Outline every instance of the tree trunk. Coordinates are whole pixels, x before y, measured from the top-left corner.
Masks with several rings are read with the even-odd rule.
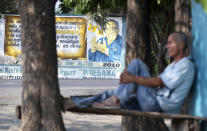
[[[150,42],[148,23],[149,19],[149,7],[149,0],[128,0],[127,3],[127,30],[126,35],[127,33],[126,43],[127,41],[126,48],[126,65],[128,65],[134,58],[138,58],[138,57],[147,63],[147,65],[150,65]]]
[[[139,117],[122,117],[122,124],[124,123],[126,125],[122,125],[122,130],[123,131],[167,131],[169,130],[164,123],[163,119],[155,119],[151,118]]]
[[[21,20],[22,28],[22,48],[23,70],[23,77],[22,84],[23,88],[22,97],[22,114],[21,131],[63,131],[65,130],[61,114],[61,107],[59,86],[58,82],[57,73],[57,63],[56,46],[55,23],[55,18],[54,9],[56,0],[49,0],[51,1],[43,0],[18,0],[18,6]]]
[[[188,36],[189,40],[190,41],[191,31],[191,8],[190,4],[188,0],[176,0],[175,3],[175,31],[180,31],[184,33]],[[189,47],[188,49],[187,52],[188,55],[190,52]],[[190,42],[188,44],[188,48],[189,46],[190,48]]]
[[[185,33],[187,34],[185,35],[190,35],[191,29],[191,10],[189,0],[176,0],[175,3],[175,30],[177,31],[181,31]]]
[[[176,0],[175,3],[175,29],[176,31],[180,31],[184,33],[188,36],[189,40],[190,41],[191,31],[191,8],[190,4],[188,0]],[[188,109],[188,97],[187,97],[184,102],[183,106],[182,107],[181,113],[184,114],[186,114]],[[188,48],[187,53],[188,54],[190,53],[190,49]],[[189,43],[188,41],[188,46],[189,48],[190,46],[190,42]]]
[[[128,65],[132,59],[137,58],[139,58],[143,60],[149,67],[150,63],[150,45],[149,38],[150,40],[149,33],[149,29],[148,25],[149,21],[149,10],[148,12],[149,6],[149,1],[151,0],[128,0],[127,3],[127,34],[126,55],[126,65]],[[154,119],[150,118],[138,117],[123,116],[122,119],[122,131],[159,131],[164,131],[168,130],[163,121],[163,120]]]

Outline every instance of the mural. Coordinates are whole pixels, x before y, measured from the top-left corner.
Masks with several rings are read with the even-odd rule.
[[[122,38],[119,34],[119,24],[118,22],[114,20],[110,20],[110,21],[106,23],[105,36],[100,38],[101,39],[97,40],[96,39],[95,35],[90,42],[91,47],[89,50],[89,60],[92,61],[112,62],[116,61],[120,61],[122,48]]]
[[[122,38],[123,26],[122,27],[123,22],[121,17],[110,17],[109,21],[106,25],[106,29],[103,31],[98,29],[97,25],[93,25],[89,23],[86,16],[56,16],[56,43],[58,59],[58,77],[65,79],[70,78],[79,79],[90,78],[94,79],[98,78],[107,79],[118,79],[121,72],[124,68],[124,64],[125,47],[123,42],[125,37]],[[15,15],[5,15],[3,19],[0,19],[0,28],[1,32],[0,37],[0,79],[21,79],[22,68],[21,55],[21,25],[19,16]]]

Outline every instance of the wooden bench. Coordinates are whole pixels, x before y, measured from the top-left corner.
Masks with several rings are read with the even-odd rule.
[[[171,127],[172,131],[200,131],[200,125],[203,124],[207,124],[207,117],[201,117],[189,115],[179,114],[169,114],[154,112],[144,112],[132,110],[120,109],[102,109],[89,107],[85,108],[74,107],[72,108],[65,108],[66,111],[68,111],[76,113],[85,113],[101,115],[117,115],[139,117],[143,117],[159,119],[170,119],[172,120],[172,124]],[[17,106],[16,109],[16,117],[20,119],[21,119],[21,106]],[[66,98],[65,101],[65,107],[66,107],[70,106]]]

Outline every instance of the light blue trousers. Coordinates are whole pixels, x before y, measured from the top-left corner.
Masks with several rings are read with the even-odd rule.
[[[73,102],[78,106],[81,107],[86,107],[91,106],[93,102],[101,102],[110,97],[113,95],[117,96],[119,98],[122,108],[128,109],[132,109],[146,111],[161,111],[159,104],[157,103],[156,96],[156,88],[151,87],[147,87],[139,85],[135,83],[128,83],[126,84],[120,84],[118,88],[114,90],[109,90],[95,96],[86,98],[78,97],[72,97]],[[135,59],[128,65],[127,70],[127,71],[133,75],[137,76],[150,77],[150,74],[147,67],[145,63],[139,59]]]

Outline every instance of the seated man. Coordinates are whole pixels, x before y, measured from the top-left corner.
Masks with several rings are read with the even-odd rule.
[[[179,32],[173,32],[168,38],[167,44],[166,46],[168,53],[174,60],[158,77],[151,77],[146,65],[140,59],[136,59],[131,62],[128,66],[126,70],[121,74],[120,79],[120,85],[116,90],[108,91],[92,97],[85,98],[73,97],[72,100],[76,106],[84,107],[91,106],[103,108],[117,108],[134,109],[144,111],[160,112],[171,113],[179,113],[182,104],[189,91],[193,81],[195,72],[194,65],[191,61],[190,57],[186,57],[187,37],[183,33]]]

